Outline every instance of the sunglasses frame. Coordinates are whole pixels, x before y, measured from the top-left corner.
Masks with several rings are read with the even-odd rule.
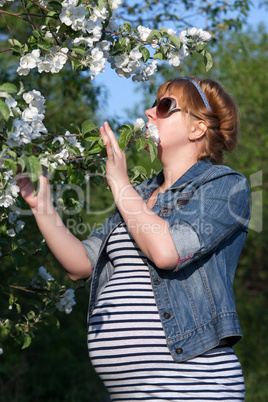
[[[161,99],[156,99],[152,107],[152,108],[156,107],[156,113],[158,118],[166,118],[170,116],[172,114],[177,111],[181,111],[181,108],[176,106],[177,102],[176,99],[169,97],[165,97]],[[171,101],[171,104],[166,114],[164,115],[163,116],[160,112],[159,114],[159,106],[163,101],[167,100],[167,99]]]

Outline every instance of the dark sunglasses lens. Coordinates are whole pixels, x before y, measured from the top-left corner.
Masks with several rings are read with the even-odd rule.
[[[170,110],[172,106],[172,100],[169,98],[163,98],[159,103],[157,106],[157,114],[159,117],[163,117],[167,116],[167,115]]]

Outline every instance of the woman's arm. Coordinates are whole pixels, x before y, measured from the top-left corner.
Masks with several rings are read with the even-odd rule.
[[[120,148],[117,140],[107,122],[100,130],[102,138],[106,146],[107,150],[106,178],[111,189],[117,206],[130,232],[138,245],[147,257],[155,263],[157,267],[164,269],[173,269],[176,265],[179,257],[169,231],[169,226],[168,222],[158,216],[151,210],[132,186],[128,177],[125,154]]]
[[[51,251],[67,272],[68,276],[73,280],[77,280],[90,277],[91,273],[91,264],[87,255],[84,247],[80,241],[67,229],[54,207],[51,201],[50,186],[48,180],[43,176],[40,177],[39,182],[39,191],[36,197],[34,194],[34,187],[29,178],[22,175],[17,177],[17,183],[20,189],[22,196],[31,208],[39,228]]]

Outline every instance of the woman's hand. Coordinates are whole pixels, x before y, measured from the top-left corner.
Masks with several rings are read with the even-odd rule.
[[[23,198],[28,204],[32,209],[37,209],[40,213],[41,211],[45,212],[50,205],[51,207],[51,197],[49,181],[45,176],[41,175],[39,179],[39,188],[38,193],[35,197],[34,192],[34,186],[27,175],[23,174],[18,174],[16,177],[17,184],[20,188],[20,192]]]
[[[129,185],[130,183],[127,173],[127,166],[125,153],[121,149],[115,136],[108,123],[106,121],[103,127],[100,127],[100,133],[103,141],[106,146],[107,155],[106,172],[106,178],[108,183],[112,190],[116,190],[120,189],[125,185]]]

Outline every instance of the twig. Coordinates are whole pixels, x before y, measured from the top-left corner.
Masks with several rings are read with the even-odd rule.
[[[25,21],[28,22],[28,20],[24,18],[23,18],[20,16],[25,14],[16,14],[2,10],[0,10],[0,14],[5,14],[13,16]]]
[[[44,294],[40,292],[50,292],[50,290],[46,289],[42,289],[32,290],[26,287],[13,285],[10,285],[0,282],[1,285],[7,287],[11,289],[15,289],[20,290],[27,292],[32,293],[43,295]]]
[[[15,45],[14,39],[9,26],[3,14],[2,13],[2,17],[6,25],[10,35],[13,45],[14,47]],[[9,48],[8,50],[10,50]]]
[[[26,7],[25,6],[24,0],[21,0],[23,7],[23,8],[25,12],[28,17],[30,23],[33,29],[35,30],[36,28],[28,12],[27,11]]]
[[[44,133],[42,131],[41,135],[46,135],[60,137],[67,137],[65,138],[72,137],[78,137],[83,135],[81,134],[74,134],[66,135],[60,134]]]
[[[9,49],[1,50],[0,53],[4,52],[11,51],[14,49],[10,48]]]
[[[48,9],[38,3],[37,0],[30,0],[34,5],[47,12],[48,12],[52,11]]]

